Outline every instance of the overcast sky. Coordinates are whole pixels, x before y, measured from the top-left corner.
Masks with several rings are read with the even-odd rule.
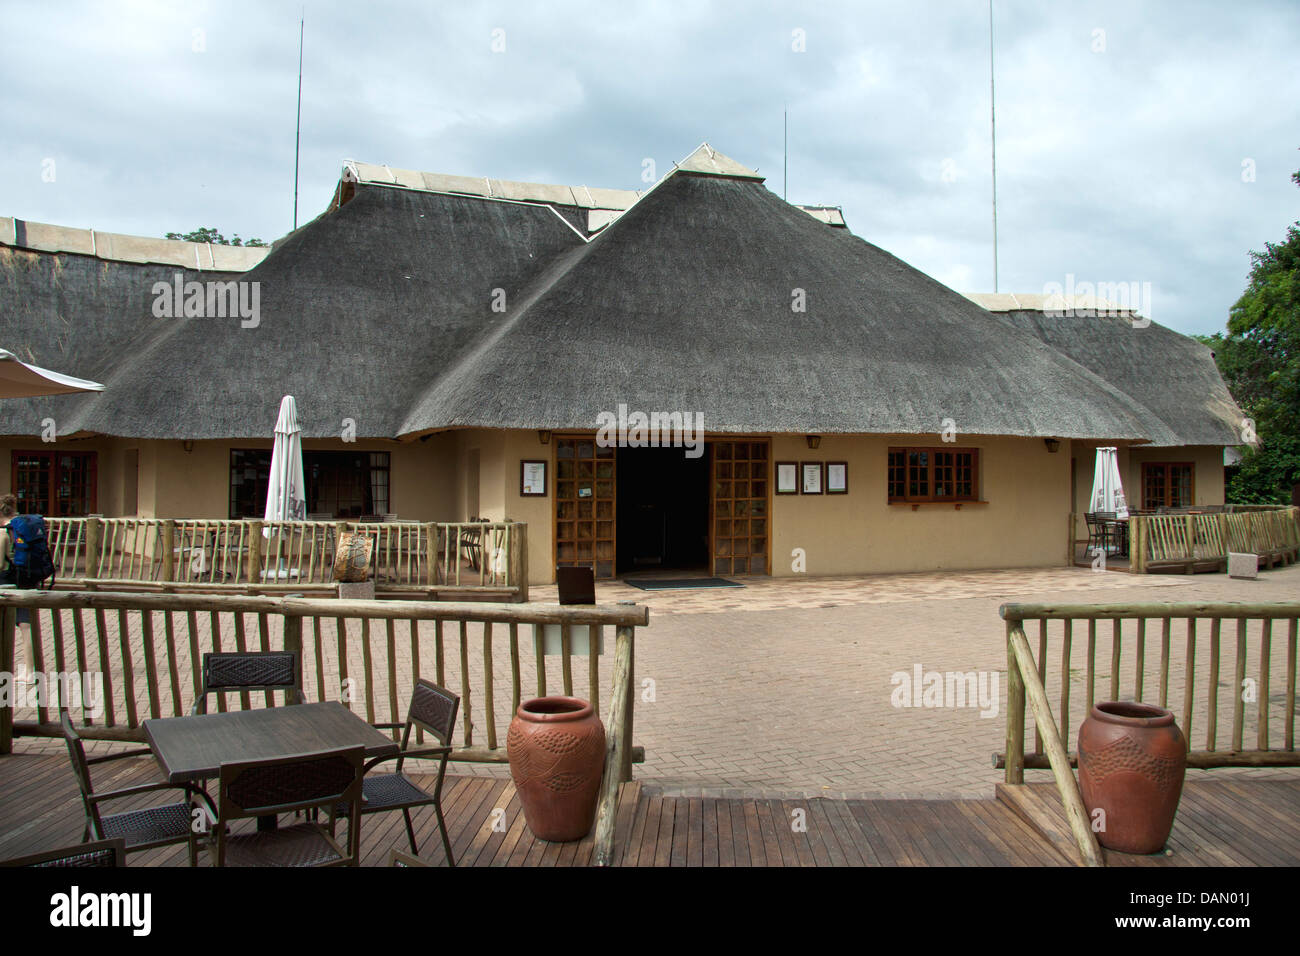
[[[841,205],[851,230],[960,291],[993,291],[988,4],[980,0],[874,3],[537,2],[341,3],[307,0],[305,36],[299,222],[325,210],[346,157],[400,167],[519,180],[639,189],[646,158],[662,173],[703,141],[768,176],[767,187],[782,193],[782,109],[789,104],[789,200]],[[1052,282],[1150,282],[1152,318],[1184,332],[1215,331],[1244,287],[1251,250],[1280,239],[1300,213],[1300,191],[1288,179],[1300,165],[1298,2],[1043,3],[994,0],[1000,291],[1039,292]],[[299,3],[7,3],[0,4],[0,215],[115,232],[158,236],[204,226],[272,241],[292,226]]]

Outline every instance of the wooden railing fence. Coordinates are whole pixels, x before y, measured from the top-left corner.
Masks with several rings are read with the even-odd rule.
[[[1025,769],[1052,769],[1081,856],[1088,865],[1100,865],[1101,857],[1071,768],[1077,767],[1077,755],[1067,751],[1072,726],[1077,728],[1096,701],[1137,700],[1171,709],[1188,743],[1188,767],[1300,767],[1295,741],[1297,643],[1300,603],[1258,604],[1182,604],[1078,605],[1007,604],[1000,609],[1007,628],[1008,680],[1006,750],[994,755],[994,767],[1004,768],[1007,784],[1023,783]],[[1027,702],[1035,724],[1033,748],[1027,752],[1025,722]],[[1026,627],[1037,621],[1037,655],[1031,649]],[[1056,689],[1056,708],[1049,703],[1048,687]],[[1230,723],[1219,720],[1223,710],[1231,713]],[[1232,655],[1224,660],[1225,643]]]
[[[361,522],[156,519],[148,518],[51,518],[46,521],[58,586],[75,588],[92,583],[97,587],[157,585],[167,590],[284,592],[330,587],[338,535],[351,530],[373,537],[372,572],[377,588],[387,592],[442,592],[527,601],[527,526],[516,522]]]
[[[1131,567],[1137,573],[1166,570],[1225,570],[1229,552],[1257,554],[1263,567],[1293,563],[1300,554],[1300,508],[1292,507],[1255,510],[1132,516],[1129,520]]]
[[[576,606],[406,601],[355,601],[298,597],[0,590],[0,668],[20,676],[55,673],[74,680],[89,674],[91,693],[66,697],[83,738],[119,741],[144,741],[143,720],[187,714],[199,689],[202,654],[212,651],[291,650],[301,654],[304,692],[309,700],[339,700],[370,722],[403,722],[416,677],[423,676],[457,693],[462,700],[453,760],[504,763],[507,726],[522,700],[551,693],[584,696],[606,723],[607,753],[597,824],[597,862],[610,862],[619,783],[630,780],[632,764],[644,760],[644,749],[633,746],[635,630],[648,623],[648,608],[635,605]],[[61,736],[57,704],[38,697],[30,707],[0,707],[0,754],[11,752],[14,736]],[[219,711],[276,705],[271,693],[226,695],[215,702]],[[603,675],[599,654],[580,651],[601,646],[607,631],[613,630],[612,664]],[[15,616],[20,607],[31,615],[28,638],[19,643]],[[103,692],[96,700],[94,680]]]

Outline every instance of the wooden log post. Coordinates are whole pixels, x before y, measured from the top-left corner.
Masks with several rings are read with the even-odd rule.
[[[1007,620],[1008,693],[1006,743],[1006,765],[1005,782],[1009,784],[1021,784],[1024,780],[1024,742],[1025,684],[1011,642],[1012,629],[1018,623]]]
[[[611,700],[610,731],[607,737],[605,762],[595,830],[594,866],[608,866],[613,862],[616,819],[619,791],[622,783],[631,779],[631,741],[633,702],[633,672],[634,628],[620,625],[617,630],[613,678],[613,694]]]
[[[425,542],[424,548],[426,556],[425,583],[427,587],[433,587],[437,582],[436,572],[437,560],[437,522],[430,522],[423,525],[422,532]]]
[[[514,600],[524,604],[529,601],[528,524],[516,522],[512,524],[508,530],[509,536],[509,578],[508,585],[514,589]]]
[[[1042,684],[1039,680],[1032,653],[1020,622],[1016,622],[1009,633],[1009,643],[1018,667],[1035,721],[1042,734],[1047,753],[1070,827],[1085,866],[1099,867],[1104,865],[1099,844],[1091,828],[1081,795]]]
[[[247,548],[245,571],[247,582],[251,585],[258,585],[261,581],[261,567],[263,540],[262,531],[264,523],[260,520],[252,520],[247,522],[249,532]]]
[[[1227,567],[1228,553],[1232,550],[1229,543],[1229,535],[1227,517],[1225,513],[1221,512],[1216,516],[1223,555],[1223,559],[1220,573],[1226,573]]]
[[[98,577],[100,568],[100,556],[103,532],[103,523],[101,518],[92,517],[85,519],[85,537],[84,541],[85,555],[85,569],[84,574],[87,579]]]
[[[160,580],[167,582],[175,581],[176,538],[175,519],[163,519],[159,529],[158,546],[161,550],[160,561]]]
[[[283,617],[283,651],[297,654],[300,679],[303,669],[303,656],[302,629],[303,619],[300,615],[285,613]],[[303,702],[303,695],[300,688],[286,694],[286,704],[299,704]]]
[[[1146,562],[1145,558],[1147,530],[1145,516],[1130,516],[1130,572],[1135,573],[1146,573]]]

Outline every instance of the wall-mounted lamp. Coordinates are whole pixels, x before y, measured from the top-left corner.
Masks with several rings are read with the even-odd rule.
[[[541,430],[539,429],[537,433],[540,444],[546,445],[550,443],[552,432],[549,430]]]
[[[1048,453],[1058,453],[1060,446],[1060,440],[1052,438],[1045,438],[1044,440]]]
[[[817,435],[807,435],[806,438],[807,445],[809,449],[818,449],[821,441],[821,436]]]
[[[194,442],[191,440],[186,440],[182,442],[183,448],[186,453],[192,453],[194,446]]]

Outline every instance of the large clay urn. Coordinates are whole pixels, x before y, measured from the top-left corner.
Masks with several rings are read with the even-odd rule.
[[[1171,831],[1184,782],[1186,762],[1186,742],[1169,709],[1133,702],[1104,702],[1096,704],[1080,729],[1078,741],[1079,781],[1084,804],[1091,819],[1102,825],[1096,828],[1099,843],[1110,850],[1135,854],[1151,854],[1163,849]],[[1095,810],[1105,811],[1100,820]]]
[[[605,729],[588,701],[566,696],[550,696],[522,701],[508,730],[507,756],[528,827],[538,838],[559,843],[581,839],[593,828],[605,757]]]

